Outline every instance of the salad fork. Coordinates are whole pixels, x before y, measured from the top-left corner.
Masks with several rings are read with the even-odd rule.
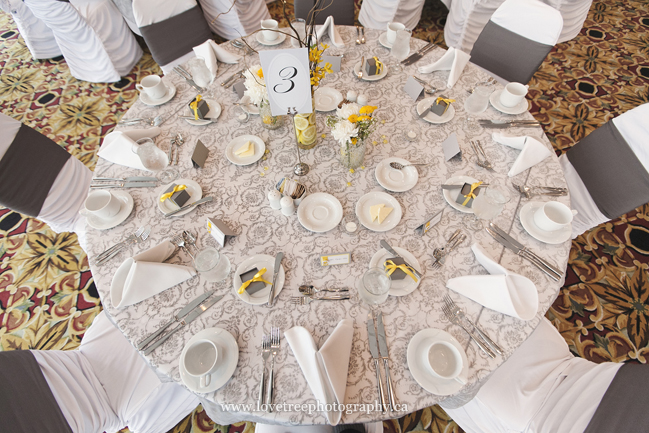
[[[194,257],[191,252],[185,245],[185,240],[182,232],[171,239],[170,241],[177,246],[183,249],[190,255],[193,260],[195,258]]]
[[[449,311],[462,320],[464,320],[470,323],[472,327],[476,332],[493,351],[494,352],[500,355],[504,355],[502,349],[494,342],[472,321],[465,314],[462,309],[460,309],[450,297],[449,295],[445,295],[443,299],[444,303],[448,307]]]
[[[462,328],[466,332],[468,333],[470,337],[474,340],[480,349],[486,354],[492,358],[495,358],[496,355],[480,340],[478,336],[465,326],[459,318],[451,311],[447,305],[442,305],[442,310],[445,315],[450,322]]]
[[[262,374],[260,384],[259,398],[258,400],[260,408],[264,403],[265,387],[266,376],[265,374],[267,361],[270,355],[271,351],[271,344],[270,339],[268,335],[264,334],[262,337]]]
[[[268,412],[272,412],[272,408],[271,406],[273,400],[274,382],[274,365],[275,357],[279,351],[280,347],[280,332],[279,328],[271,328],[270,342],[271,358],[271,366],[270,370],[269,379],[268,389],[266,397],[266,402],[269,406],[268,407]]]
[[[145,228],[144,226],[141,226],[132,234],[122,241],[112,246],[101,253],[96,258],[100,260],[108,255],[116,249],[125,247],[125,245],[133,241],[137,237],[138,237],[144,232]]]
[[[321,297],[304,296],[294,297],[291,298],[291,303],[295,305],[307,305],[314,301],[319,300],[345,300],[350,299],[349,295],[345,296]]]
[[[97,265],[102,265],[112,258],[124,248],[128,245],[132,244],[136,244],[147,240],[149,235],[151,232],[151,228],[147,227],[139,236],[137,236],[127,244],[124,244],[124,246],[113,251],[100,260],[98,260]]]
[[[477,158],[477,165],[486,169],[493,171],[493,166],[490,161],[488,161],[487,157],[484,151],[481,146],[479,141],[474,142],[472,139],[470,143],[473,148]]]
[[[439,269],[444,263],[445,257],[449,254],[459,245],[466,239],[466,234],[461,234],[451,242],[450,240],[443,251],[434,251],[433,254],[436,260],[431,267],[434,270]]]

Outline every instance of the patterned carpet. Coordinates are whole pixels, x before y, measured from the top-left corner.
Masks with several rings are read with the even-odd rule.
[[[595,0],[580,36],[554,48],[530,83],[533,116],[541,121],[557,152],[561,153],[611,118],[649,100],[649,13],[646,1]],[[592,230],[573,241],[566,282],[548,315],[561,332],[576,355],[598,362],[609,361],[646,363],[649,350],[649,283],[647,275],[649,264],[649,204]],[[101,306],[85,256],[74,235],[54,233],[40,222],[0,207],[0,350],[35,349],[75,349]],[[0,110],[56,140],[89,167],[94,168],[97,150],[102,139],[137,98],[135,83],[147,75],[161,72],[147,53],[131,73],[120,82],[108,85],[81,82],[71,77],[65,62],[33,61],[10,16],[0,11]],[[461,431],[437,405],[383,424],[387,432],[402,433],[416,431],[442,432]],[[439,0],[429,0],[413,36],[443,44],[443,27],[447,11]],[[253,422],[225,426],[215,425],[199,407],[174,429],[174,433],[207,432],[248,432],[255,428]],[[281,6],[276,2],[269,5],[273,17],[281,18]]]

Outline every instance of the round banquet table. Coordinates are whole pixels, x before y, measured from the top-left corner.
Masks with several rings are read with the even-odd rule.
[[[199,395],[209,416],[220,425],[245,420],[273,423],[320,424],[327,422],[321,413],[244,410],[224,410],[221,404],[254,404],[257,400],[261,366],[261,337],[275,325],[283,331],[299,325],[310,331],[319,348],[342,318],[353,319],[354,333],[344,404],[360,404],[377,402],[376,376],[368,345],[366,319],[369,310],[354,291],[350,300],[295,306],[289,302],[302,283],[322,287],[354,287],[383,240],[414,253],[425,272],[418,289],[405,297],[390,296],[382,306],[390,355],[390,366],[397,400],[411,412],[443,401],[447,407],[457,407],[472,398],[486,378],[527,338],[556,297],[563,282],[552,281],[531,264],[496,243],[471,216],[452,209],[443,199],[440,185],[454,175],[468,175],[484,181],[500,181],[508,186],[511,199],[494,222],[535,252],[565,270],[571,241],[552,246],[535,240],[523,228],[517,215],[525,202],[510,183],[566,187],[556,155],[510,179],[506,176],[519,151],[493,142],[490,129],[464,128],[466,91],[489,76],[469,63],[454,87],[442,93],[455,100],[456,116],[448,123],[435,126],[417,118],[413,100],[402,91],[408,75],[415,75],[417,67],[438,59],[445,52],[439,47],[400,73],[389,72],[382,81],[359,81],[351,71],[362,55],[376,56],[390,64],[389,51],[378,43],[380,32],[368,29],[366,45],[356,45],[354,27],[338,27],[346,47],[328,49],[330,54],[344,54],[341,71],[328,75],[320,85],[334,87],[344,94],[350,89],[367,95],[381,121],[368,142],[364,167],[352,173],[339,163],[339,146],[324,123],[326,115],[318,112],[318,146],[300,154],[312,171],[298,180],[306,185],[309,193],[329,192],[341,202],[345,216],[354,215],[357,200],[369,191],[384,191],[375,178],[375,166],[388,156],[398,156],[413,162],[429,162],[430,166],[419,167],[419,180],[413,190],[393,194],[403,209],[403,218],[395,228],[381,234],[364,229],[350,236],[339,226],[325,233],[313,233],[301,226],[296,215],[288,217],[270,207],[266,195],[283,176],[290,176],[296,161],[296,146],[291,123],[271,132],[263,129],[257,115],[240,125],[236,94],[219,83],[242,66],[219,63],[219,74],[205,96],[218,100],[224,110],[216,122],[206,126],[191,126],[175,114],[163,124],[156,142],[166,153],[171,138],[180,131],[185,137],[178,168],[182,177],[196,180],[215,202],[199,207],[183,217],[165,218],[156,206],[158,188],[126,189],[136,202],[133,212],[120,226],[104,231],[87,228],[89,262],[106,311],[133,345],[155,331],[193,298],[212,288],[225,297],[145,358],[164,380],[180,381],[179,358],[184,345],[201,329],[221,326],[235,336],[239,349],[239,361],[231,379],[217,391]],[[230,259],[232,271],[223,283],[207,283],[198,276],[134,305],[118,309],[111,304],[109,291],[113,275],[123,260],[186,229],[198,234],[198,246],[218,245],[205,229],[207,217],[220,218],[239,234],[219,250]],[[490,310],[454,292],[449,294],[506,352],[492,360],[481,352],[462,329],[447,322],[441,311],[442,298],[450,292],[444,285],[449,278],[473,274],[487,274],[469,248],[477,242],[503,266],[534,281],[539,292],[539,309],[535,319],[524,321]],[[409,372],[406,359],[407,344],[418,331],[428,328],[445,329],[462,343],[469,360],[469,383],[453,396],[437,396],[424,390]],[[286,281],[272,308],[250,305],[239,299],[232,286],[233,271],[248,257],[260,253],[274,256],[283,251]],[[275,403],[317,403],[284,338],[275,362]],[[267,158],[247,166],[235,166],[225,158],[225,146],[236,136],[250,133],[263,138],[269,151]],[[170,115],[195,95],[177,75],[165,76],[178,88],[175,98],[165,105],[151,108],[137,101],[123,118]],[[148,241],[126,250],[103,266],[96,266],[96,255],[144,225],[154,228]],[[439,270],[431,270],[433,248],[440,247],[459,227],[468,237]],[[94,176],[122,177],[147,174],[100,159]],[[405,414],[354,411],[343,414],[342,424],[392,418]],[[451,133],[456,133],[464,158],[445,162],[440,145]],[[468,142],[479,139],[496,170],[492,172],[478,167]],[[351,251],[352,264],[320,267],[320,254]],[[198,138],[209,148],[210,154],[203,169],[193,169],[190,157]],[[440,223],[422,236],[414,231],[429,215],[445,209]],[[503,130],[509,135],[531,135],[552,147],[540,128]],[[415,144],[404,140],[404,131],[411,122],[420,126],[421,136]],[[505,116],[490,106],[480,118],[531,118],[531,114]],[[446,82],[448,71],[419,76],[441,86]],[[191,258],[181,249],[167,262],[191,265]],[[262,47],[252,35],[247,38],[255,49],[291,48],[288,40],[276,47]],[[259,63],[255,53],[242,60],[249,66]],[[412,39],[411,53],[424,45],[424,41]],[[569,205],[569,196],[558,200]],[[238,51],[226,42],[225,49]]]

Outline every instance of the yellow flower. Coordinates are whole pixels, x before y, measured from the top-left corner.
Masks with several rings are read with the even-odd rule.
[[[257,72],[258,77],[263,79],[264,77],[263,72],[264,71],[260,68]]]
[[[333,73],[332,66],[330,63],[326,62],[324,67],[324,71],[327,73]]]
[[[369,116],[364,115],[359,117],[358,116],[357,121],[359,121],[371,120],[371,117]]]
[[[359,110],[360,114],[371,114],[379,107],[373,106],[364,106]]]
[[[355,145],[357,143],[358,139],[356,137],[352,137],[351,139],[351,143]]]
[[[356,123],[358,121],[359,117],[357,115],[353,114],[349,116],[348,119],[351,123]]]

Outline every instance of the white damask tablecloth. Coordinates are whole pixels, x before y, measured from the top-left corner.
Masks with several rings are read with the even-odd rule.
[[[486,181],[500,180],[509,186],[512,198],[494,222],[534,251],[565,270],[571,242],[548,246],[525,233],[517,216],[525,202],[511,187],[511,182],[566,187],[557,158],[553,156],[510,180],[506,174],[520,152],[493,142],[490,129],[463,129],[466,90],[489,77],[469,64],[455,86],[443,93],[457,100],[455,118],[444,125],[432,125],[416,118],[413,101],[402,91],[407,75],[416,73],[416,67],[440,58],[444,51],[438,48],[415,64],[378,82],[359,81],[350,71],[362,56],[375,55],[389,63],[389,51],[378,44],[379,31],[367,30],[368,43],[356,46],[354,28],[340,28],[346,47],[328,49],[332,54],[344,54],[341,72],[327,76],[322,85],[333,86],[344,94],[350,89],[368,96],[371,104],[378,106],[377,116],[384,120],[370,139],[364,168],[351,173],[339,164],[339,148],[324,124],[325,115],[318,113],[319,143],[315,149],[302,152],[302,158],[312,169],[302,180],[310,192],[329,192],[341,201],[345,215],[353,215],[357,200],[368,191],[383,191],[375,179],[374,168],[387,156],[400,156],[412,162],[428,162],[432,165],[420,168],[418,185],[406,193],[392,193],[404,210],[402,221],[386,234],[362,229],[357,236],[349,236],[338,227],[321,235],[302,228],[296,216],[287,217],[269,207],[266,194],[280,178],[291,174],[297,156],[292,126],[266,132],[257,116],[242,126],[237,120],[236,94],[218,84],[241,66],[220,64],[219,76],[209,91],[224,109],[217,122],[208,126],[194,127],[175,116],[162,125],[162,133],[155,141],[166,152],[170,138],[180,131],[186,137],[179,164],[181,176],[199,181],[205,195],[212,195],[216,200],[181,217],[166,220],[156,206],[156,189],[128,189],[135,202],[135,210],[123,224],[106,232],[88,228],[88,254],[93,275],[106,310],[129,340],[136,343],[155,330],[194,297],[213,287],[226,297],[146,358],[164,379],[179,381],[179,356],[185,343],[197,332],[208,327],[224,327],[236,338],[239,348],[239,362],[231,380],[218,391],[200,396],[212,420],[224,424],[242,420],[307,424],[327,422],[322,414],[298,412],[224,411],[220,404],[254,404],[257,398],[261,365],[260,346],[262,334],[277,326],[284,330],[300,325],[311,331],[319,347],[341,319],[351,318],[355,324],[345,404],[371,403],[377,401],[376,378],[367,342],[366,320],[368,309],[354,292],[351,301],[317,302],[296,308],[288,299],[298,294],[298,286],[306,282],[319,287],[354,286],[354,281],[362,275],[382,238],[415,254],[426,271],[418,290],[405,297],[389,297],[382,307],[390,352],[391,370],[398,400],[411,412],[445,400],[447,406],[461,405],[474,395],[483,381],[526,339],[555,298],[562,283],[552,281],[528,262],[501,247],[483,230],[477,230],[474,217],[454,210],[444,202],[440,185],[453,175],[468,175]],[[130,307],[115,309],[108,296],[113,275],[123,259],[184,229],[199,233],[199,245],[217,245],[204,228],[207,216],[221,218],[240,235],[229,240],[221,252],[230,258],[233,269],[225,282],[214,284],[195,278]],[[452,292],[451,296],[505,351],[507,356],[490,359],[479,350],[465,332],[445,319],[440,308],[449,278],[486,272],[469,250],[473,242],[478,242],[509,270],[530,278],[537,286],[541,303],[536,319],[526,322],[497,313]],[[455,336],[465,347],[470,364],[469,384],[453,397],[431,395],[416,383],[406,365],[407,342],[421,329],[441,328]],[[273,308],[247,305],[236,296],[232,286],[233,271],[245,258],[255,254],[274,254],[284,252],[285,285]],[[275,363],[275,403],[316,403],[288,345],[284,339]],[[236,166],[227,161],[223,151],[231,139],[242,134],[261,135],[270,151],[266,159],[249,166]],[[167,116],[194,97],[190,88],[174,74],[163,79],[174,83],[179,90],[172,101],[160,107],[148,107],[137,101],[124,117]],[[103,266],[95,266],[95,256],[143,224],[154,228],[147,243],[131,248]],[[432,251],[460,227],[469,238],[447,260],[441,270],[431,271]],[[460,162],[444,162],[440,143],[455,131],[465,156]],[[96,175],[116,177],[146,174],[99,159]],[[496,171],[491,173],[477,166],[468,139],[480,139]],[[352,251],[351,265],[320,267],[319,254]],[[189,158],[198,138],[211,150],[205,168],[194,169]],[[413,231],[428,215],[445,208],[441,223],[423,237]],[[404,415],[375,412],[343,414],[344,423],[392,418]],[[404,141],[404,131],[410,122],[421,127],[421,139],[415,143]],[[507,134],[530,134],[552,148],[540,128],[511,130]],[[448,75],[447,71],[420,76],[442,86]],[[170,262],[191,264],[191,258],[180,250]],[[506,117],[491,107],[480,117],[501,119]],[[249,66],[258,63],[256,54],[244,59]],[[420,40],[412,40],[413,51],[425,44]],[[251,46],[263,49],[251,35]],[[290,48],[288,40],[278,48]],[[532,118],[528,112],[516,118]],[[568,196],[558,200],[569,204]]]

